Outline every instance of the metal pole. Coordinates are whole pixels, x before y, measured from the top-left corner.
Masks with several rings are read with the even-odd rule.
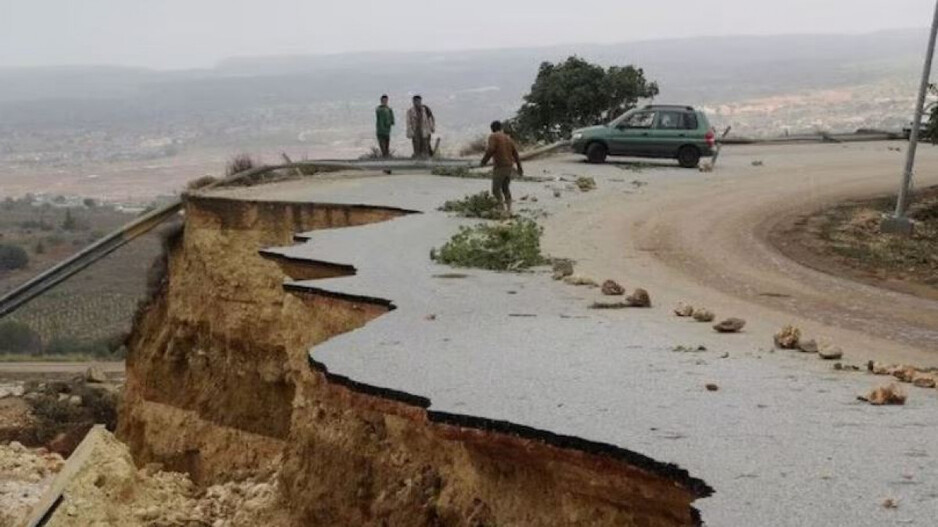
[[[938,1],[935,10],[930,35],[915,112],[910,134],[910,142],[907,153],[906,161],[894,216],[892,220],[898,224],[900,231],[911,231],[911,224],[905,216],[909,205],[910,197],[910,185],[914,169],[915,157],[920,133],[925,101],[930,82],[930,77],[936,42],[938,35]]]

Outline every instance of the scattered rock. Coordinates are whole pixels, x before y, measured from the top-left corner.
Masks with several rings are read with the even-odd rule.
[[[427,316],[426,314],[425,320],[429,321],[433,321],[437,318],[435,314],[428,314]]]
[[[805,353],[819,353],[819,347],[815,339],[810,339],[802,341],[800,339],[797,345],[799,350]]]
[[[563,279],[566,284],[577,286],[581,286],[598,287],[596,281],[590,278],[578,275],[572,275],[566,277]]]
[[[737,318],[729,318],[713,326],[714,330],[721,333],[735,333],[741,331],[746,324],[745,320]]]
[[[91,383],[104,383],[108,381],[107,377],[103,370],[99,367],[95,366],[91,366],[86,370],[85,374],[85,378],[86,382]]]
[[[870,360],[867,364],[867,370],[875,375],[889,375],[892,370],[893,370],[893,366],[884,364],[876,361]]]
[[[628,305],[632,307],[637,307],[646,308],[651,307],[651,302],[650,297],[647,291],[641,288],[637,288],[633,293],[626,298]]]
[[[602,294],[609,296],[619,296],[624,294],[625,292],[624,288],[619,284],[613,280],[606,280],[602,285]]]
[[[764,166],[764,162],[761,160],[755,160],[751,162],[751,165],[755,167],[759,167]]]
[[[553,261],[553,276],[554,280],[560,280],[569,276],[573,275],[574,271],[573,262],[570,260],[559,259]]]
[[[837,346],[829,346],[819,349],[818,353],[820,358],[826,360],[838,360],[842,358],[844,354],[842,349]]]
[[[776,346],[783,349],[797,349],[799,341],[801,337],[801,330],[791,325],[787,325],[782,328],[780,332],[774,335],[774,341]]]
[[[706,163],[701,163],[698,168],[700,172],[708,173],[713,171],[713,164],[708,162],[704,162]]]
[[[706,309],[696,309],[693,313],[693,317],[696,321],[701,322],[712,322],[715,318],[714,313]]]
[[[78,395],[71,395],[68,399],[68,403],[73,406],[81,406],[83,401],[82,402],[82,397]]]
[[[867,395],[858,397],[859,400],[865,401],[873,405],[904,405],[908,397],[898,384],[893,383],[886,386],[877,387]]]
[[[935,378],[929,375],[924,375],[920,374],[913,378],[912,382],[914,386],[922,388],[936,388],[936,382]]]
[[[561,196],[561,190],[557,189],[554,189],[553,192],[553,196],[556,198],[560,198]]]
[[[690,317],[694,315],[694,310],[693,306],[685,304],[682,301],[674,310],[675,315],[679,317]]]
[[[898,507],[898,500],[893,498],[888,498],[883,501],[882,507],[888,509],[897,509]]]
[[[719,386],[713,383],[709,383],[705,385],[705,386],[708,391],[714,392],[719,390]]]
[[[582,191],[585,192],[596,189],[597,187],[595,179],[591,177],[586,176],[582,176],[577,178],[575,182],[577,187]]]
[[[908,366],[901,366],[896,368],[891,371],[892,376],[904,383],[912,383],[918,371],[914,367]]]

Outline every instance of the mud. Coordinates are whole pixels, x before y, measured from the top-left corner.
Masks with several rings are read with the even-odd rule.
[[[159,295],[140,314],[129,342],[126,385],[117,433],[129,446],[138,465],[157,461],[169,469],[186,472],[197,484],[208,485],[276,475],[288,517],[283,524],[330,525],[692,525],[700,521],[690,503],[713,492],[707,485],[682,470],[618,448],[504,423],[428,411],[428,399],[369,386],[333,374],[310,359],[309,349],[333,337],[358,328],[393,309],[393,300],[328,294],[299,285],[284,286],[284,277],[316,278],[340,271],[341,263],[325,265],[265,258],[259,251],[269,246],[289,244],[297,232],[383,222],[408,211],[354,206],[236,201],[193,195],[187,199],[185,232],[169,256],[169,277]]]

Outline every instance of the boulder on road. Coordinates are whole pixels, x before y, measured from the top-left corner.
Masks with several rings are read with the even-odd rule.
[[[625,294],[625,289],[619,284],[613,280],[606,280],[602,285],[602,294],[609,296],[619,296]]]
[[[746,324],[745,320],[738,318],[729,318],[713,326],[714,330],[721,333],[735,333],[741,331]]]

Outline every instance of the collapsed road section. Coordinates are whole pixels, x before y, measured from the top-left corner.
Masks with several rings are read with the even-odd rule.
[[[291,524],[326,525],[693,525],[700,522],[692,502],[713,492],[707,485],[678,468],[620,448],[497,421],[429,410],[427,398],[370,385],[331,372],[313,359],[317,345],[361,327],[394,309],[393,299],[375,298],[359,292],[343,294],[298,284],[284,285],[284,278],[312,280],[356,273],[347,262],[304,261],[265,252],[264,248],[288,245],[299,232],[357,226],[391,220],[413,213],[404,209],[319,203],[257,202],[193,195],[185,201],[185,228],[170,242],[161,289],[139,313],[129,343],[126,390],[120,411],[118,436],[128,444],[138,465],[160,463],[166,468],[188,473],[197,484],[205,485],[251,477],[276,476]]]

